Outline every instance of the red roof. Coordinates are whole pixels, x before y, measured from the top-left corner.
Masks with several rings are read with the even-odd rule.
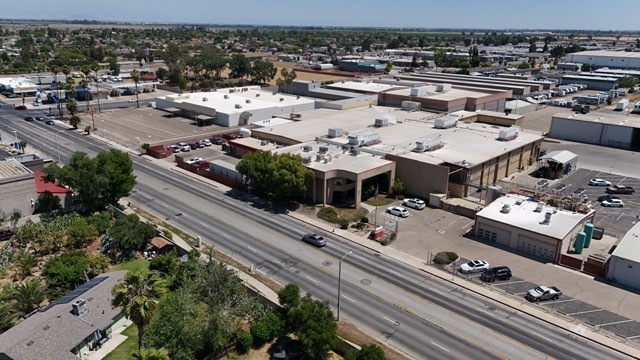
[[[63,194],[70,193],[70,190],[58,184],[54,183],[49,183],[45,182],[43,178],[45,174],[42,172],[35,172],[36,193],[40,194],[48,191],[54,194]]]

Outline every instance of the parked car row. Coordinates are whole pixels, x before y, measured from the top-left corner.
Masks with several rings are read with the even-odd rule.
[[[417,210],[421,210],[425,208],[427,204],[423,200],[416,198],[408,198],[403,200],[403,205],[410,208]],[[406,218],[410,215],[407,209],[401,206],[393,206],[386,208],[386,212],[392,215],[397,216],[402,218]]]
[[[214,138],[210,139],[205,139],[189,144],[182,142],[170,146],[167,148],[173,152],[173,153],[186,152],[200,148],[208,147],[214,144],[219,145],[225,144],[227,142],[222,138]]]

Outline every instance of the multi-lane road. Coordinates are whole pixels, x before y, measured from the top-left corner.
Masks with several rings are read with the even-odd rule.
[[[623,355],[504,306],[489,299],[464,291],[450,283],[435,279],[411,267],[329,234],[327,247],[317,249],[301,242],[301,235],[315,230],[285,215],[237,193],[227,194],[206,184],[166,169],[140,157],[132,156],[138,183],[130,197],[145,209],[175,226],[201,238],[229,256],[282,283],[295,283],[318,299],[327,300],[336,311],[339,260],[350,251],[342,265],[340,311],[341,320],[346,320],[417,359],[445,358],[452,359],[472,358],[477,359],[509,358],[514,359],[625,359]],[[0,130],[7,134],[17,131],[18,138],[56,159],[59,155],[63,162],[76,150],[92,154],[108,149],[108,145],[74,131],[37,122],[25,122],[22,118],[28,114],[3,107],[0,111]]]

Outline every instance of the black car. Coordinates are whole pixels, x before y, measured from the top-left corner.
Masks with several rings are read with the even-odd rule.
[[[37,116],[36,115],[35,120],[40,121],[44,121],[45,119],[45,118],[41,116]]]
[[[217,145],[222,145],[226,143],[226,140],[222,138],[214,138],[210,139],[211,143]]]
[[[494,267],[484,270],[480,277],[481,280],[487,282],[493,282],[497,280],[508,280],[512,277],[512,273],[509,267],[505,266],[497,266],[499,267]]]
[[[26,116],[24,119],[24,120],[29,122],[34,121],[33,117],[29,116]]]
[[[189,144],[189,145],[191,149],[191,150],[195,150],[199,148],[199,143],[191,143],[193,144]]]
[[[317,234],[306,234],[302,237],[302,241],[318,247],[321,247],[326,245],[326,240],[321,235]]]
[[[52,120],[46,120],[45,123],[47,125],[54,125],[54,121]]]
[[[611,202],[611,200],[616,199],[620,199],[619,197],[611,195],[604,195],[597,198],[598,203],[599,202],[606,201]]]

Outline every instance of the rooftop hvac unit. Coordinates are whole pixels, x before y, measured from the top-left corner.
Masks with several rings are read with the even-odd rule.
[[[203,103],[204,102],[208,101],[208,98],[204,97],[202,99]]]
[[[419,110],[421,106],[422,105],[418,102],[408,101],[402,101],[401,106],[402,109],[405,110],[412,111]]]
[[[414,150],[415,152],[419,152],[419,153],[423,152],[430,151],[443,147],[444,144],[441,136],[439,135],[440,136],[420,140],[416,141],[416,146]]]
[[[414,96],[419,97],[426,96],[428,93],[428,88],[424,86],[420,86],[422,87],[414,87],[410,89],[410,96]]]
[[[436,92],[447,92],[451,90],[452,86],[452,85],[448,83],[444,83],[442,84],[437,84],[436,87]]]
[[[229,99],[229,97],[226,93],[224,96],[224,99]]]
[[[343,135],[343,130],[340,128],[332,128],[328,129],[328,137],[333,138],[339,137]]]
[[[243,107],[239,104],[235,104],[235,108],[237,109],[241,109]]]
[[[319,149],[319,153],[324,154],[328,152],[329,148],[326,146],[320,146]]]
[[[332,155],[325,155],[324,158],[324,163],[326,164],[331,162],[332,160]]]
[[[510,205],[508,204],[504,204],[501,210],[499,211],[502,213],[506,214],[510,213],[511,209]]]
[[[374,126],[377,127],[383,127],[388,125],[388,119],[384,118],[378,118],[380,119],[375,119]]]
[[[351,134],[348,136],[349,144],[350,145],[363,146],[374,143],[379,141],[379,134],[374,132],[364,132],[362,133]]]
[[[236,89],[231,89],[230,88],[229,93],[235,93],[236,91]]]
[[[514,139],[518,137],[520,129],[520,127],[515,125],[505,129],[501,129],[499,132],[498,140],[505,141],[509,141]]]
[[[251,100],[250,99],[246,99],[246,103],[251,103]]]
[[[311,158],[310,156],[306,156],[308,157],[304,157],[302,160],[302,163],[305,164],[310,164],[312,159]]]
[[[440,129],[446,129],[451,128],[456,126],[458,121],[458,117],[450,115],[448,115],[436,119],[434,123],[435,128]]]
[[[268,145],[269,143],[269,141],[267,140],[261,140],[261,141],[260,145],[263,146]]]
[[[304,145],[303,147],[303,151],[305,152],[309,152],[312,151],[312,146],[308,145]]]
[[[544,220],[540,223],[543,224],[548,225],[550,222],[552,216],[552,212],[547,212],[546,211],[545,216]]]
[[[360,151],[358,148],[353,148],[350,150],[350,154],[354,156],[355,156],[359,155]]]
[[[260,94],[258,93],[254,95],[256,96],[254,97],[260,97]]]
[[[280,98],[279,101],[282,102],[284,101],[284,98]]]
[[[323,160],[323,155],[321,154],[316,154],[316,161],[319,162]]]
[[[295,98],[300,99],[300,95],[296,95],[298,96]]]
[[[72,303],[72,313],[77,316],[80,316],[88,312],[88,310],[86,304],[86,300],[82,299],[78,299]]]

